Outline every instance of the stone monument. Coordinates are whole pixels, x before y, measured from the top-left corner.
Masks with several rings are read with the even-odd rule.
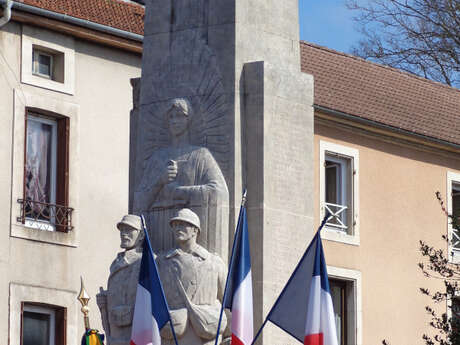
[[[120,247],[125,250],[119,253],[111,265],[110,269],[110,273],[107,285],[107,291],[102,289],[97,295],[97,304],[100,310],[102,322],[108,345],[128,345],[131,337],[131,330],[137,286],[139,278],[139,273],[142,254],[142,247],[144,236],[142,229],[140,216],[126,215],[122,219],[117,225],[120,235],[121,242]]]
[[[300,72],[298,0],[145,0],[146,6],[140,97],[131,116],[130,197],[130,213],[145,213],[154,248],[158,251],[171,249],[173,242],[166,226],[171,215],[182,207],[190,208],[199,215],[202,222],[198,243],[210,253],[216,252],[226,263],[243,188],[248,188],[248,221],[251,245],[254,292],[254,330],[260,325],[313,234],[313,78]],[[274,327],[266,326],[259,344],[295,344],[294,340]]]

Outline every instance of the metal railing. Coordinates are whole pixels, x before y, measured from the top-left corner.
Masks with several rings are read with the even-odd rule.
[[[31,200],[17,199],[18,203],[21,204],[21,212],[19,217],[17,217],[17,221],[38,229],[51,231],[56,230],[66,232],[73,230],[72,221],[72,214],[73,208],[65,206],[41,202]]]
[[[452,249],[459,253],[460,250],[460,231],[455,229],[452,229],[451,236],[451,243]]]
[[[346,232],[349,226],[345,224],[346,212],[348,208],[346,205],[341,205],[329,203],[325,203],[325,207],[326,209],[331,215],[327,221],[325,226],[328,226],[336,228],[339,230]]]

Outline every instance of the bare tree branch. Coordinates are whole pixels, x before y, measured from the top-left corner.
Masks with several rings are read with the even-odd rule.
[[[347,0],[347,6],[356,13],[354,19],[364,37],[353,49],[353,53],[365,58],[413,73],[454,86],[460,86],[460,0]]]

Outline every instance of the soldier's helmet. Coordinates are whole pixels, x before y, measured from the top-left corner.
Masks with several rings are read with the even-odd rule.
[[[120,222],[117,223],[117,226],[118,230],[121,230],[122,226],[128,226],[140,231],[141,229],[142,231],[142,224],[141,217],[136,215],[125,215]]]
[[[176,214],[170,220],[170,225],[172,225],[172,222],[178,220],[186,222],[194,226],[198,229],[199,233],[201,231],[200,226],[200,220],[197,214],[195,213],[191,210],[187,208],[183,208],[176,212]]]

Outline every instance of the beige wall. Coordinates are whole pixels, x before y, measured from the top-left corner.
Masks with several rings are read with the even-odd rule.
[[[440,237],[447,232],[447,222],[435,197],[435,192],[440,191],[445,197],[447,171],[460,171],[460,161],[458,156],[424,151],[411,146],[398,144],[393,140],[385,141],[374,136],[365,136],[355,130],[341,129],[334,125],[316,121],[315,130],[315,200],[319,200],[319,142],[322,140],[351,147],[359,150],[359,200],[360,244],[357,246],[324,240],[326,260],[328,265],[361,271],[362,280],[362,344],[380,344],[383,339],[388,339],[393,344],[423,344],[422,333],[431,331],[428,325],[429,319],[423,307],[430,301],[419,292],[419,287],[427,287],[434,290],[440,287],[439,282],[424,278],[417,266],[421,259],[419,249],[419,239],[439,247],[446,248]],[[319,202],[316,202],[315,221],[319,225]],[[443,304],[440,310],[446,310]]]
[[[99,286],[106,283],[109,265],[118,251],[119,239],[115,224],[128,210],[129,112],[132,106],[132,93],[129,79],[140,76],[141,56],[71,38],[74,54],[74,93],[70,94],[21,83],[21,25],[11,22],[0,30],[0,158],[4,163],[0,172],[0,264],[0,308],[6,312],[0,314],[0,343],[7,344],[10,330],[10,344],[19,344],[19,332],[16,315],[9,316],[8,311],[11,307],[10,315],[17,312],[17,299],[37,301],[45,296],[67,306],[69,311],[69,322],[73,322],[68,331],[68,344],[77,344],[83,328],[82,317],[76,299],[80,284],[80,274],[84,277],[88,291],[92,298],[90,305],[92,326],[101,329],[95,298]],[[70,206],[75,208],[73,216],[75,227],[73,233],[52,243],[54,239],[45,238],[45,242],[11,236],[17,226],[17,200],[22,194],[23,164],[19,158],[23,155],[23,143],[18,139],[23,133],[23,124],[18,111],[35,102],[45,109],[53,106],[63,110],[64,116],[67,108],[77,120],[71,126]],[[45,31],[32,28],[31,32],[38,37],[48,37]],[[24,228],[20,231],[39,231]]]

